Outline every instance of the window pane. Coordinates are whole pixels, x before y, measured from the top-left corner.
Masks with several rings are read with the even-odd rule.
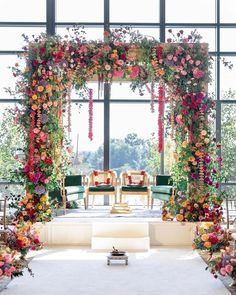
[[[204,43],[208,43],[209,45],[209,51],[215,51],[216,49],[216,42],[215,33],[215,29],[205,28],[185,28],[183,29],[184,33],[184,37],[185,35],[186,37],[192,32],[196,30],[201,36],[202,37],[201,42]],[[175,35],[183,28],[179,27],[181,28],[176,28],[172,29],[171,27],[173,34]],[[166,29],[166,41],[168,38],[172,38],[172,36],[168,31],[170,28],[170,27]]]
[[[89,103],[77,104],[73,103],[71,108],[72,112],[71,121],[71,126],[72,132],[70,133],[70,137],[72,141],[73,152],[72,167],[71,169],[73,173],[82,173],[87,174],[94,169],[103,169],[103,117],[103,104],[97,103],[93,105],[93,138],[92,142],[88,137],[88,119],[89,121],[88,111]],[[78,157],[76,157],[77,145],[78,143]],[[67,124],[67,120],[65,119],[63,124]]]
[[[130,0],[118,0],[120,1],[114,0],[110,0],[110,21],[113,22],[133,22],[137,23],[144,22],[148,23],[155,22],[159,22],[159,0],[148,0],[144,1]]]
[[[236,41],[234,37],[236,34],[236,29],[234,28],[223,28],[225,29],[221,29],[220,46],[220,50],[223,51],[236,51]]]
[[[102,27],[98,28],[100,27],[93,28],[95,27],[85,27],[84,30],[87,33],[83,36],[87,39],[85,40],[103,40],[103,35],[104,29]],[[60,26],[56,27],[56,33],[63,37],[66,35],[70,35],[70,33],[73,37],[73,31],[70,30],[74,27],[72,27],[68,32],[67,27],[69,26],[65,27],[58,27]]]
[[[145,90],[143,93],[144,95],[142,96],[140,95],[138,90],[134,91],[131,90],[130,86],[130,82],[124,82],[122,81],[121,83],[117,82],[113,82],[111,86],[111,99],[132,99],[136,100],[145,99],[150,100],[151,96],[148,91]]]
[[[174,23],[178,22],[183,23],[214,23],[215,21],[215,0],[197,0],[199,1],[193,0],[166,0],[166,21]]]
[[[81,0],[57,0],[56,11],[56,21],[59,22],[103,22],[103,6],[104,8],[103,0],[85,0],[87,1]]]
[[[157,113],[151,113],[149,104],[132,104],[128,103],[124,104],[121,103],[117,104],[111,104],[111,117],[110,115],[111,125],[110,129],[111,133],[111,168],[116,170],[118,174],[125,169],[131,169],[136,170],[141,169],[145,169],[152,173],[152,172],[149,166],[149,157],[150,139],[154,142],[157,137]]]
[[[46,22],[46,0],[19,0],[21,1],[13,0],[1,0],[0,3],[0,17],[1,21],[10,22],[22,21],[23,22]]]
[[[221,121],[222,125],[222,148],[223,166],[223,170],[226,174],[228,182],[229,181],[236,181],[236,155],[235,151],[236,141],[236,104],[223,104],[222,107]]]
[[[0,55],[0,62],[1,66],[0,77],[0,99],[3,98],[12,98],[9,93],[6,92],[4,88],[9,88],[9,87],[13,90],[14,90],[17,79],[13,76],[11,69],[8,68],[11,67],[18,63],[20,69],[23,69],[25,64],[23,60],[21,60],[15,55]]]
[[[27,44],[25,44],[22,35],[23,33],[31,39],[33,35],[37,36],[42,32],[46,33],[46,27],[2,27],[0,30],[0,39],[5,41],[0,43],[0,50],[22,50],[22,47]]]
[[[221,22],[226,23],[236,23],[236,12],[235,14],[236,8],[236,1],[234,0],[221,0],[220,3],[220,12]]]
[[[235,78],[236,76],[236,57],[234,56],[225,57],[225,61],[230,62],[233,64],[233,68],[231,69],[230,70],[227,66],[226,68],[221,62],[220,80],[221,92],[221,99],[232,99],[232,94],[231,96],[227,95],[225,95],[225,92],[227,92],[231,89],[234,93],[236,90]]]

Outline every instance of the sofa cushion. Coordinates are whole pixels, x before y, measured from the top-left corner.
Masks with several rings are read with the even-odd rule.
[[[158,193],[153,192],[152,194],[152,198],[155,199],[157,199],[165,201],[169,201],[169,200],[171,196],[170,194]]]
[[[84,186],[69,186],[71,187],[66,187],[65,190],[66,195],[70,195],[80,193],[84,193],[85,191]]]
[[[122,191],[131,192],[147,192],[147,186],[133,185],[129,185],[125,186],[122,186],[121,189]]]
[[[162,193],[171,195],[172,193],[172,188],[173,190],[172,186],[164,185],[161,185],[157,186],[153,186],[151,187],[151,191],[157,193]]]

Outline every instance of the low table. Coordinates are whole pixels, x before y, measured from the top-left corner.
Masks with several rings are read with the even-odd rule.
[[[128,265],[128,256],[127,254],[123,255],[113,255],[111,254],[107,256],[107,265],[110,265],[111,264],[111,260],[123,260],[125,261],[125,265]]]

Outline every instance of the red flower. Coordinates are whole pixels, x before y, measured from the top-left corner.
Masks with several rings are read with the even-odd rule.
[[[41,47],[40,50],[40,54],[44,54],[46,50],[44,47]]]
[[[60,50],[57,54],[57,59],[62,59],[63,55],[63,52],[61,51]]]

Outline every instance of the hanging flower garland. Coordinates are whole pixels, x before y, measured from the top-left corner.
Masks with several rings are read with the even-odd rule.
[[[89,89],[89,123],[88,121],[89,125],[88,132],[88,137],[90,140],[91,142],[93,139],[93,90],[91,89]]]
[[[164,105],[164,100],[165,102],[164,93],[164,84],[162,80],[160,80],[160,83],[158,89],[158,151],[160,154],[163,150],[163,146],[164,140],[163,135],[164,127],[163,123]]]

